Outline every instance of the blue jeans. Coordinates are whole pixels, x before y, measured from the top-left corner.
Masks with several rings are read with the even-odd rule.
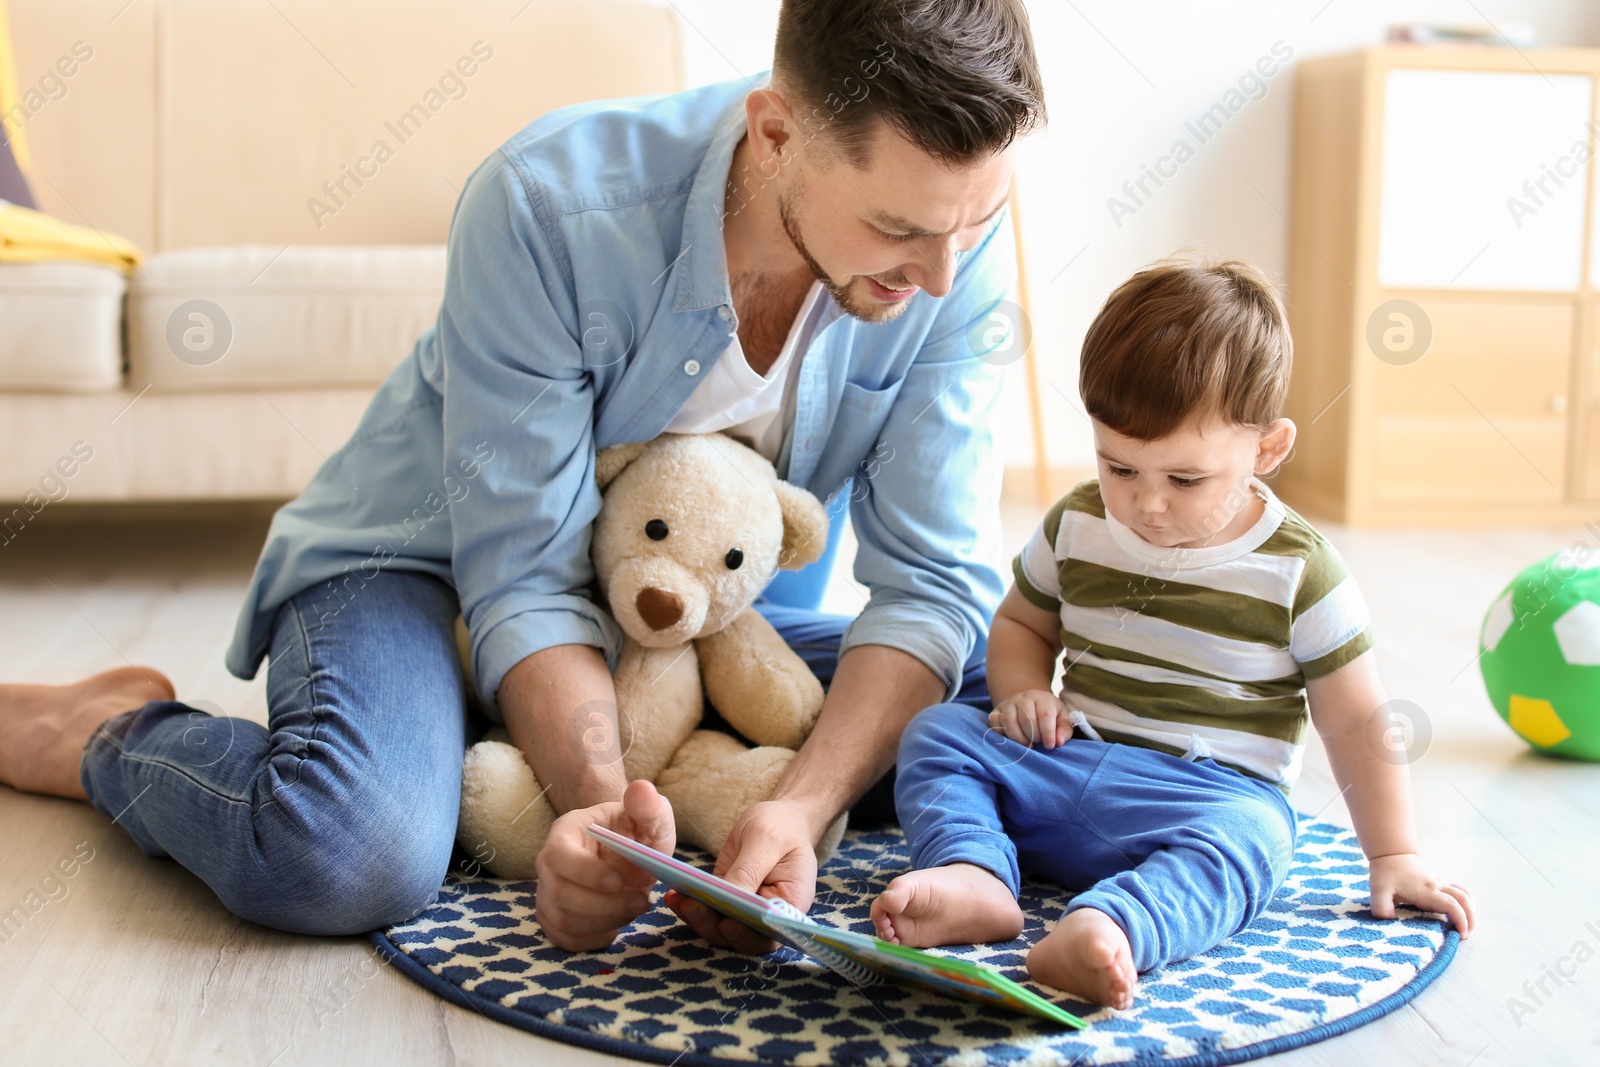
[[[268,725],[208,714],[178,701],[155,701],[109,719],[94,731],[85,746],[79,776],[92,805],[122,826],[148,855],[171,857],[206,882],[230,911],[264,925],[304,934],[353,934],[409,919],[434,901],[453,858],[464,749],[489,723],[467,710],[453,633],[459,598],[449,584],[424,573],[385,569],[332,615],[320,585],[285,602],[274,620],[268,667]],[[761,605],[826,685],[831,678],[846,617]],[[885,806],[891,794],[880,785],[877,795]],[[981,662],[972,689],[983,685]]]
[[[1277,892],[1291,863],[1297,831],[1294,812],[1280,789],[1207,758],[1195,761],[1134,745],[1093,740],[1076,731],[1066,743],[1048,751],[1011,740],[970,707],[946,703],[924,710],[905,729],[898,752],[897,807],[916,869],[966,861],[995,873],[1016,895],[1022,869],[1077,891],[1065,912],[1091,906],[1113,918],[1127,934],[1140,973],[1208,950],[1253,921]]]

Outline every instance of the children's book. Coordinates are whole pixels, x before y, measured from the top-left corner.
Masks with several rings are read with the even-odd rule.
[[[992,969],[970,961],[950,958],[817,922],[781,898],[765,898],[608,829],[590,825],[588,833],[670,887],[720,913],[814,958],[856,985],[871,985],[885,978],[941,994],[951,995],[1044,1018],[1074,1028],[1085,1028],[1086,1022]]]

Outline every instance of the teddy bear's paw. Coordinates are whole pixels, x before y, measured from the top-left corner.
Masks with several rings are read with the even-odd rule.
[[[730,720],[740,719],[734,726],[759,745],[797,750],[809,736],[820,714],[825,693],[819,680],[808,672],[803,675],[787,672],[773,671],[762,692],[746,700]]]
[[[535,859],[546,840],[557,815],[518,747],[497,741],[483,741],[472,746],[464,756],[461,801],[457,839],[471,861],[497,877],[517,879],[536,878]]]
[[[836,852],[844,834],[847,828],[848,812],[844,812],[839,815],[824,833],[816,846],[815,853],[819,868],[831,859]]]
[[[614,678],[617,729],[626,777],[630,781],[641,778],[655,781],[700,723],[705,703],[696,649],[691,643],[673,648],[648,648],[625,637]]]
[[[746,748],[738,739],[719,731],[698,730],[675,755],[672,764],[656,779],[660,791],[673,804],[679,839],[715,853],[720,852],[734,824],[747,808],[769,797],[796,753],[775,747]]]
[[[666,769],[661,772],[656,781],[657,786],[670,787],[691,781],[711,769],[735,759],[750,750],[733,735],[719,730],[695,730],[677,750]]]
[[[748,609],[722,631],[698,641],[706,695],[731,726],[757,745],[796,749],[808,738],[824,703],[824,689],[814,673],[759,612]]]

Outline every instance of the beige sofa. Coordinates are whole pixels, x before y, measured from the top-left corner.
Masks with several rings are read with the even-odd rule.
[[[290,498],[351,432],[374,389],[436,317],[444,276],[444,241],[464,179],[496,146],[543,111],[587,99],[674,91],[684,85],[678,23],[670,4],[631,0],[154,0],[8,0],[23,113],[13,115],[31,159],[29,178],[42,211],[129,238],[149,254],[133,275],[73,263],[0,264],[0,499],[8,532],[52,501],[181,501]]]

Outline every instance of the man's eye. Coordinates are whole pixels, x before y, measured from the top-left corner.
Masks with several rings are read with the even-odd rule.
[[[913,239],[914,234],[900,234],[885,232],[887,231],[877,230],[878,234],[885,239],[892,242],[904,242]]]
[[[1204,481],[1203,477],[1188,478],[1172,476],[1170,480],[1176,486],[1180,488],[1191,488],[1197,486]]]

